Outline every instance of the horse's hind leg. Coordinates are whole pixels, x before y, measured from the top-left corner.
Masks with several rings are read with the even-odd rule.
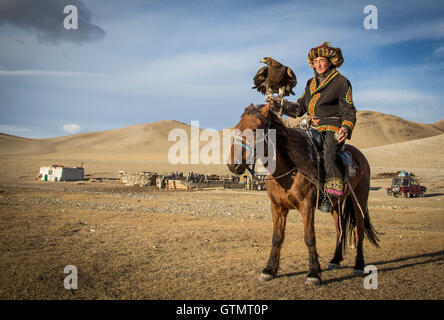
[[[365,266],[363,250],[363,242],[365,233],[364,228],[364,220],[362,216],[359,208],[355,205],[356,219],[356,225],[354,229],[355,236],[356,242],[356,255],[354,271],[354,275],[360,276],[359,275],[364,275],[364,268]]]
[[[365,233],[365,229],[364,218],[362,215],[361,209],[366,210],[367,196],[360,196],[357,193],[358,202],[359,200],[360,208],[354,201],[354,208],[356,223],[354,230],[354,232],[356,243],[356,255],[354,271],[354,275],[359,276],[364,274],[364,268],[365,266],[363,248],[363,244]],[[363,214],[366,214],[365,210]]]
[[[278,272],[281,248],[284,240],[285,230],[286,224],[286,220],[289,209],[283,207],[278,204],[272,202],[271,207],[273,222],[273,227],[272,246],[268,262],[266,268],[262,272],[258,280],[264,281],[268,281],[274,278]]]
[[[339,217],[338,208],[336,205],[333,209],[333,213],[332,215],[335,222],[336,228],[336,248],[333,257],[329,263],[328,268],[329,270],[336,269],[340,266],[340,262],[343,260],[342,249],[342,236],[341,232],[345,232],[345,226],[342,220],[340,221]],[[341,221],[341,226],[340,224]]]

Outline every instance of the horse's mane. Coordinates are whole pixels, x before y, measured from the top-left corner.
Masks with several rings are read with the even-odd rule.
[[[318,179],[317,166],[316,159],[313,158],[313,148],[306,133],[299,129],[295,128],[290,128],[286,126],[274,111],[270,107],[268,115],[271,121],[270,128],[276,130],[276,145],[277,150],[281,155],[289,164],[291,166],[297,167],[297,170],[309,180],[315,184]],[[246,108],[242,116],[250,114],[260,118],[266,121],[265,117],[259,110],[266,105],[261,104],[254,107],[251,106]]]

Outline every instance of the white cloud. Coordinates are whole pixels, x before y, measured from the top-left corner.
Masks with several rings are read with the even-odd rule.
[[[64,132],[70,133],[71,134],[75,134],[81,132],[82,129],[80,125],[74,124],[64,124],[62,128]]]
[[[438,48],[433,51],[433,55],[437,57],[444,57],[444,46],[442,46]]]

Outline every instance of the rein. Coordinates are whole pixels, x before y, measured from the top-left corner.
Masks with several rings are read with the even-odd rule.
[[[255,166],[257,158],[256,157],[256,148],[249,145],[247,141],[242,137],[236,136],[233,144],[239,145],[244,149],[248,151],[253,150],[253,162],[251,166],[247,165],[246,169],[250,172],[251,176],[255,179],[259,179],[255,172]],[[320,156],[309,132],[308,133],[309,126],[304,126],[304,128],[316,154],[317,162],[317,171],[318,177],[316,185],[317,192],[316,193],[316,209],[318,209],[318,206],[320,194]],[[269,180],[278,179],[286,176],[297,170],[297,166],[278,176],[273,176],[269,178],[261,179],[264,180]],[[272,118],[268,117],[267,132],[264,136],[263,140],[268,144],[269,143],[268,138],[268,132],[271,126],[271,119]],[[275,151],[277,146],[274,146]],[[272,143],[272,141],[269,142]]]
[[[305,129],[313,148],[315,151],[317,159],[317,169],[318,177],[316,185],[317,192],[316,197],[316,211],[318,208],[319,199],[320,193],[320,160],[321,162],[320,156],[318,152],[315,144],[312,139],[311,135],[309,131],[310,123],[303,128]],[[331,202],[331,199],[328,200]]]

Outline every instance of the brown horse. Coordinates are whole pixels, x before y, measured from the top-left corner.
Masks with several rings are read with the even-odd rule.
[[[312,145],[308,137],[304,132],[288,128],[268,104],[256,106],[250,105],[245,111],[235,128],[243,132],[247,129],[255,130],[260,129],[266,130],[275,129],[276,136],[275,159],[276,163],[274,173],[267,176],[266,189],[271,202],[271,208],[273,223],[272,247],[268,262],[259,279],[264,282],[273,279],[277,274],[279,266],[280,253],[284,238],[287,215],[290,209],[296,209],[301,213],[304,229],[304,240],[308,248],[309,262],[309,272],[305,283],[316,285],[321,284],[321,268],[318,261],[314,223],[314,216],[317,198],[318,168],[316,159],[312,155]],[[365,235],[373,245],[378,246],[378,236],[371,224],[367,206],[370,184],[370,166],[364,155],[356,148],[350,145],[345,145],[345,150],[351,153],[353,159],[359,167],[357,174],[349,179],[350,185],[353,190],[354,196],[347,187],[340,201],[336,198],[332,197],[333,205],[332,214],[336,227],[336,248],[328,268],[333,269],[338,267],[343,259],[342,254],[346,247],[348,240],[353,234],[357,251],[354,269],[354,275],[362,275],[364,271],[363,239]],[[250,144],[242,134],[235,138],[242,141],[243,150],[240,158],[235,161],[234,144],[232,142],[230,157],[228,161],[229,170],[236,174],[242,174],[249,165],[247,159],[247,150],[255,147]]]

